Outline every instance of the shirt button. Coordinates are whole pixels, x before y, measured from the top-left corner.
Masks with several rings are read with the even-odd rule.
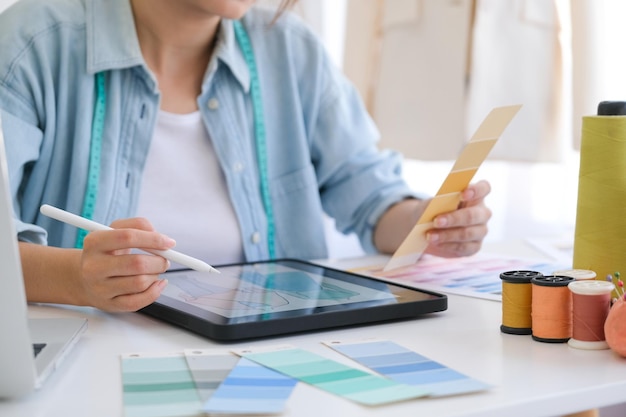
[[[244,167],[242,163],[240,162],[236,162],[233,166],[233,170],[238,173],[242,171],[243,171]]]
[[[261,240],[261,236],[259,232],[254,232],[251,236],[251,242],[254,244],[258,244]]]
[[[219,101],[216,98],[212,98],[208,100],[207,105],[207,106],[210,110],[214,110],[218,109],[219,105]]]

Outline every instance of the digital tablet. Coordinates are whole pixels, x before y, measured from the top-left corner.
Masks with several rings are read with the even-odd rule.
[[[445,295],[391,283],[294,259],[276,260],[219,266],[220,275],[190,270],[168,271],[162,276],[170,281],[156,302],[144,308],[141,312],[215,340],[228,341],[263,337],[337,327],[416,317],[448,309]]]

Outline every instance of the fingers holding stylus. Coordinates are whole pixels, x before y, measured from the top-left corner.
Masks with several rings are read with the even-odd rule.
[[[146,219],[124,219],[115,222],[110,226],[114,229],[90,232],[85,238],[81,260],[81,278],[85,292],[93,305],[106,311],[136,311],[157,299],[166,283],[158,277],[169,267],[169,261],[161,257],[142,253],[131,253],[132,248],[143,248],[157,250],[167,250],[176,244],[173,240],[154,231],[151,224]]]

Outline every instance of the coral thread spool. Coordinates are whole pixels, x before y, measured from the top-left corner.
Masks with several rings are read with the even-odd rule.
[[[608,345],[605,338],[604,327],[605,322],[610,310],[611,300],[611,293],[615,286],[610,282],[595,280],[588,281],[575,281],[568,284],[568,288],[572,293],[572,302],[573,320],[572,337],[568,342],[569,346],[580,349],[595,350],[608,349]]]
[[[509,271],[501,273],[500,277],[502,281],[502,325],[500,326],[501,332],[510,334],[523,335],[529,335],[532,333],[531,300],[532,295],[531,282],[531,278],[542,276],[541,272],[521,270],[522,271]]]
[[[572,296],[571,292],[568,288],[568,283],[576,281],[572,277],[556,275],[550,275],[548,276],[535,277],[531,279],[532,289],[532,338],[537,341],[552,343],[565,343],[570,339],[572,332]]]

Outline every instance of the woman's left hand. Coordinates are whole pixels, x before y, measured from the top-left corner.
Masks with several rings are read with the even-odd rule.
[[[483,180],[469,186],[461,195],[461,202],[458,209],[452,212],[439,215],[433,220],[434,228],[427,232],[428,246],[425,252],[442,257],[455,257],[472,255],[480,250],[483,240],[488,232],[487,223],[493,213],[485,204],[485,198],[491,190],[490,184]]]

